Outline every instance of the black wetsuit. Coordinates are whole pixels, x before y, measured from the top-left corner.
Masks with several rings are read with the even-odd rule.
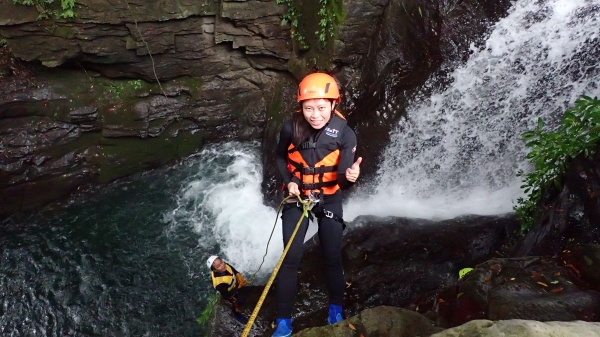
[[[341,257],[341,242],[343,231],[343,224],[331,218],[321,217],[318,221],[318,231],[319,239],[324,258],[324,264],[326,272],[330,303],[342,306],[345,286],[343,269]],[[302,222],[299,229],[278,273],[277,284],[277,318],[291,318],[294,299],[297,289],[297,272],[303,251],[304,238],[308,227],[308,220],[306,217]],[[344,128],[340,132],[340,155],[337,173],[337,182],[341,189],[334,194],[324,196],[322,206],[340,218],[343,218],[342,201],[342,190],[350,187],[354,184],[345,178],[345,171],[354,164],[354,153],[356,149],[356,135],[350,127],[344,124]],[[276,161],[278,170],[286,187],[289,182],[296,182],[301,187],[299,179],[293,176],[287,167],[288,146],[292,143],[293,133],[293,125],[291,120],[283,124],[276,151]],[[282,215],[282,224],[284,247],[288,242],[302,213],[302,209],[293,204],[285,206]],[[313,130],[315,135],[326,128],[326,125],[320,130]]]

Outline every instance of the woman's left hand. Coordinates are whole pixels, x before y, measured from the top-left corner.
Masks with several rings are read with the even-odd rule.
[[[345,175],[346,179],[350,182],[355,182],[358,178],[360,174],[360,165],[362,161],[362,157],[359,157],[356,161],[351,167],[347,169]]]

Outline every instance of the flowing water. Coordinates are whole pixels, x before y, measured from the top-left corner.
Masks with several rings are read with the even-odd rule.
[[[520,188],[521,182],[516,176],[517,172],[530,170],[525,159],[527,151],[521,139],[521,134],[534,128],[540,116],[550,128],[557,125],[563,112],[581,95],[600,96],[600,0],[552,0],[548,1],[519,1],[513,7],[509,15],[497,23],[483,48],[475,49],[467,63],[452,73],[453,82],[448,89],[425,98],[408,108],[408,117],[401,121],[391,136],[391,142],[386,148],[375,185],[376,195],[356,196],[349,204],[347,214],[351,218],[368,208],[371,214],[419,217],[435,219],[451,218],[465,213],[480,214],[499,214],[512,211],[513,204],[522,194]]]
[[[227,143],[210,146],[199,154],[176,165],[133,176],[92,193],[74,197],[69,204],[59,209],[48,209],[36,215],[14,215],[0,224],[0,336],[203,336],[205,328],[196,323],[211,292],[205,260],[210,254],[219,254],[248,276],[260,266],[276,214],[274,210],[263,205],[260,191],[261,169],[258,144]],[[599,96],[600,0],[518,1],[509,15],[497,23],[483,49],[474,49],[469,61],[453,73],[453,82],[447,90],[421,99],[409,108],[408,116],[394,131],[376,182],[377,195],[363,195],[359,189],[345,207],[346,218],[351,219],[363,213],[432,218],[447,218],[466,213],[496,214],[510,211],[514,200],[521,195],[517,170],[528,170],[520,134],[533,127],[538,117],[543,117],[551,128],[579,95]],[[258,279],[263,280],[274,265],[282,249],[280,229],[278,223]]]
[[[257,144],[228,143],[210,146],[199,154],[177,165],[134,176],[83,196],[75,196],[70,204],[58,210],[48,210],[36,215],[15,215],[5,220],[0,226],[0,336],[203,336],[205,328],[196,322],[212,292],[205,260],[211,254],[221,254],[248,277],[260,266],[276,214],[274,210],[263,205],[260,190],[262,175]],[[277,227],[264,265],[256,278],[262,280],[273,267],[282,249],[281,234]]]

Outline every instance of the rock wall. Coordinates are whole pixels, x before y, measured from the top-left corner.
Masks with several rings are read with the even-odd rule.
[[[406,101],[428,81],[443,87],[445,74],[464,59],[469,45],[482,39],[489,24],[505,13],[511,2],[483,0],[428,2],[420,0],[343,0],[344,19],[329,47],[313,46],[310,51],[300,50],[290,38],[290,28],[280,24],[286,9],[273,1],[181,0],[165,2],[118,0],[83,0],[76,2],[74,19],[38,19],[37,8],[0,2],[0,39],[6,40],[6,48],[0,48],[0,170],[0,199],[10,201],[0,205],[0,215],[31,209],[68,195],[74,190],[91,183],[104,183],[184,157],[196,151],[209,141],[263,139],[264,191],[268,198],[275,199],[278,187],[272,151],[281,124],[296,108],[294,93],[296,79],[316,67],[330,72],[340,81],[343,96],[342,109],[359,138],[359,154],[365,158],[365,178],[376,171],[378,156],[386,143],[390,128],[403,113]],[[303,17],[314,23],[317,15],[313,1],[294,1]],[[323,55],[327,62],[314,62]]]
[[[0,215],[33,208],[64,197],[88,183],[103,183],[186,156],[198,150],[208,141],[260,139],[267,109],[276,83],[289,76],[284,70],[291,55],[288,28],[281,26],[281,16],[285,9],[271,1],[120,1],[84,0],[76,2],[74,19],[39,19],[36,7],[0,2],[0,36],[6,43],[0,62],[0,199],[4,201],[0,207]]]

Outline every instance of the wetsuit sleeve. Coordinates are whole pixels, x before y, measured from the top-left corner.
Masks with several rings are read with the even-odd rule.
[[[291,173],[287,168],[288,160],[287,162],[288,150],[289,146],[292,142],[293,134],[293,130],[292,121],[290,120],[283,124],[280,133],[279,139],[276,150],[276,163],[278,171],[286,187],[292,180],[299,184],[299,180],[291,174]]]
[[[341,189],[344,190],[350,188],[354,183],[347,180],[345,176],[346,170],[351,167],[355,160],[355,154],[357,142],[356,136],[353,130],[347,125],[345,125],[343,130],[342,137],[340,140],[340,158],[338,166],[337,177],[337,182]]]
[[[237,289],[233,289],[232,291],[228,291],[228,285],[224,283],[217,285],[217,287],[215,289],[220,293],[223,298],[228,300],[237,293]]]

